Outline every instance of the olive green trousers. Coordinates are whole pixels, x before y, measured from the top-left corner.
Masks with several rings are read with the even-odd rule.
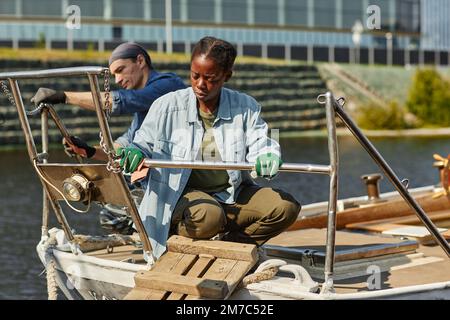
[[[209,239],[223,232],[222,240],[255,244],[261,245],[268,240],[284,231],[296,220],[301,208],[300,204],[289,194],[281,190],[250,185],[243,188],[239,194],[234,204],[227,204],[221,203],[207,193],[197,190],[187,189],[178,202],[173,213],[171,224],[171,234],[176,234],[195,239]]]

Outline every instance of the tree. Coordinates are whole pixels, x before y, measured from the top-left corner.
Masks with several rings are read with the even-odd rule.
[[[446,80],[434,69],[420,69],[415,72],[412,86],[411,87],[408,95],[407,106],[410,112],[415,115],[426,123],[445,126],[450,126],[450,83]]]

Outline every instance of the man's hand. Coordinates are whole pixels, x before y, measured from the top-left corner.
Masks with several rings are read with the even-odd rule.
[[[133,173],[137,169],[144,158],[144,154],[138,149],[137,148],[129,147],[123,148],[121,147],[117,149],[117,155],[120,156],[120,166],[124,171],[126,173]]]
[[[66,154],[67,154],[72,157],[72,156],[79,155],[85,158],[89,158],[93,157],[96,152],[95,148],[90,146],[85,142],[78,137],[76,136],[72,136],[70,137],[71,141],[67,141],[66,139],[63,139],[63,146],[64,144]]]
[[[281,159],[275,154],[271,153],[266,153],[268,154],[263,154],[258,156],[256,160],[255,166],[255,170],[257,174],[257,176],[267,178],[265,179],[270,179],[276,176],[278,172],[279,168],[282,164],[283,163]]]
[[[41,103],[57,104],[66,102],[66,94],[62,91],[56,91],[52,89],[47,88],[43,88],[41,87],[31,99],[31,102],[35,104],[37,106]]]

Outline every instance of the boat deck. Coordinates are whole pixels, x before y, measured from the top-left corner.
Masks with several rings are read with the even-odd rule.
[[[337,293],[352,293],[369,290],[367,281],[372,274],[367,272],[367,266],[377,266],[381,269],[379,289],[385,289],[450,281],[450,260],[439,246],[427,246],[417,243],[418,246],[414,253],[407,251],[397,254],[393,252],[386,255],[375,256],[370,258],[360,257],[360,264],[363,275],[334,281],[334,286]],[[293,248],[309,248],[320,252],[325,251],[325,245],[326,229],[307,229],[295,231],[286,232],[272,239],[267,244],[280,245]],[[405,242],[399,238],[343,231],[336,231],[336,257],[339,257],[339,253],[348,250],[353,250],[357,254],[359,248],[382,244],[400,243]],[[341,263],[349,269],[346,263],[336,261],[335,271],[339,270]],[[398,259],[401,255],[405,259]],[[359,261],[355,259],[351,263]],[[358,269],[356,264],[354,269]]]
[[[337,231],[336,235],[335,274],[336,275],[334,285],[337,293],[352,293],[368,291],[368,279],[372,274],[367,272],[368,266],[376,266],[380,268],[380,289],[396,288],[401,287],[450,281],[450,261],[439,246],[425,246],[415,242],[403,240],[395,237],[344,231]],[[270,240],[266,245],[273,246],[281,246],[302,251],[309,250],[318,253],[318,257],[324,256],[326,233],[326,229],[304,229],[306,230],[287,231]],[[94,251],[86,254],[99,258],[141,264],[146,263],[142,257],[142,250],[128,245],[113,248],[113,252],[108,253],[106,249]],[[323,280],[316,276],[323,274],[323,264],[315,267],[316,274],[307,268],[313,278],[321,284]],[[339,272],[353,272],[356,276],[349,278],[339,278]],[[299,259],[295,260],[291,256],[285,259],[290,263],[299,263]],[[376,248],[376,250],[367,250],[367,248]],[[268,255],[268,258],[280,258]]]
[[[381,281],[381,285],[380,289],[396,288],[417,285],[427,284],[450,281],[450,261],[440,247],[436,246],[430,247],[420,246],[416,252],[424,253],[425,257],[421,261],[408,263],[404,265],[396,266],[387,271],[381,272],[380,277]],[[351,293],[363,291],[368,291],[368,286],[367,282],[369,275],[342,280],[335,280],[334,286],[337,293]]]

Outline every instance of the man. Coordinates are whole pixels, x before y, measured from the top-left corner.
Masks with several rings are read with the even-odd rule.
[[[111,74],[115,76],[116,83],[124,89],[113,91],[109,98],[113,115],[133,114],[133,120],[128,130],[114,142],[115,149],[128,146],[133,140],[135,133],[141,125],[153,101],[166,93],[187,87],[180,78],[172,73],[159,73],[153,68],[150,56],[144,48],[137,43],[127,42],[118,46],[112,53],[109,60],[109,67]],[[43,103],[57,104],[62,103],[77,105],[88,110],[95,110],[91,92],[69,92],[57,91],[46,88],[40,88],[31,100],[36,105]],[[72,137],[71,142],[64,141],[68,152],[97,160],[108,160],[100,146],[91,147],[78,137]],[[103,100],[106,98],[103,93]]]
[[[133,114],[133,120],[127,131],[114,141],[114,148],[126,147],[132,142],[136,132],[140,127],[153,101],[169,92],[185,88],[183,81],[176,75],[172,73],[159,73],[153,68],[150,57],[143,47],[135,43],[126,42],[118,46],[112,53],[109,60],[109,67],[111,74],[115,76],[116,83],[124,89],[112,91],[109,99],[113,115]],[[56,104],[61,103],[76,105],[88,110],[95,110],[91,92],[63,92],[41,87],[31,100],[37,105],[44,103]],[[132,221],[127,213],[113,205],[108,204],[100,211],[100,224],[106,229],[125,234],[133,233]],[[91,146],[76,136],[72,136],[70,142],[64,141],[67,153],[80,155],[84,157],[98,160],[107,161],[107,156],[100,146]],[[137,205],[142,197],[142,191],[138,185],[129,185]],[[104,100],[106,96],[102,95]]]

